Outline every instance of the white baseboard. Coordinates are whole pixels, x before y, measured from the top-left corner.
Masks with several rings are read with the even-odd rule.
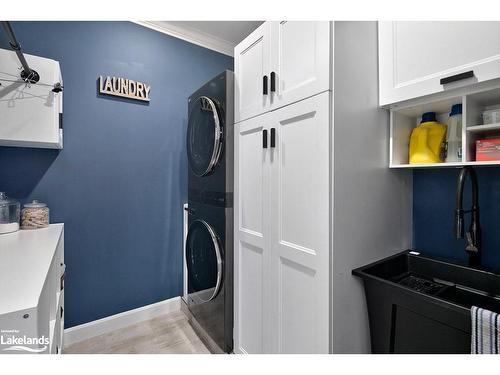
[[[103,334],[154,318],[164,314],[180,310],[180,296],[169,299],[114,315],[77,326],[69,328],[64,330],[64,346],[68,346],[75,343]]]

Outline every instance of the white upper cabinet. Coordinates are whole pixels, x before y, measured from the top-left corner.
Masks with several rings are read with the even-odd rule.
[[[424,22],[407,21],[403,22],[379,22],[379,73],[380,105],[382,106],[494,79],[500,78],[500,22],[432,21]]]
[[[270,24],[266,22],[253,32],[235,48],[235,122],[255,116],[266,111],[270,104],[269,89],[270,55]]]
[[[294,21],[275,21],[264,23],[235,48],[235,123],[244,120],[331,89],[331,38],[332,24],[327,21],[316,22]]]
[[[271,108],[278,108],[330,89],[330,22],[326,21],[321,22],[309,21],[283,21],[279,22],[270,22],[272,39],[270,84],[271,100]]]
[[[32,84],[25,84],[20,77],[20,63],[14,51],[0,49],[0,146],[8,146],[62,149],[62,129],[60,128],[62,116],[62,92],[56,93],[52,91],[55,83],[62,83],[62,80],[59,63],[55,60],[24,54],[31,69],[35,70],[40,75],[40,81]]]

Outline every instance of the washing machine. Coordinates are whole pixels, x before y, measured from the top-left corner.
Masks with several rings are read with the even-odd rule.
[[[233,72],[225,71],[210,80],[189,97],[188,102],[187,154],[188,162],[188,201],[204,202],[212,205],[227,206],[232,205],[233,185],[233,134],[234,111],[233,106],[234,86]]]
[[[188,124],[186,140],[187,144],[188,170],[188,229],[185,241],[185,255],[187,274],[187,294],[185,298],[195,328],[202,337],[206,337],[223,352],[231,352],[233,348],[233,73],[228,70],[211,79],[188,98]]]

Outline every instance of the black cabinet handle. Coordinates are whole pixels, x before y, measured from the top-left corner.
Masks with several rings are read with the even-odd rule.
[[[263,78],[263,95],[268,95],[268,79],[267,75],[264,75]]]
[[[276,136],[276,132],[275,128],[271,128],[271,135],[270,146],[271,148],[275,148]]]
[[[66,275],[66,271],[64,271],[60,278],[60,291],[64,290],[65,280]],[[63,265],[61,262],[61,266]]]
[[[276,90],[276,74],[275,72],[271,72],[270,75],[271,84],[269,85],[271,86],[270,89],[271,92],[275,92]]]
[[[268,136],[267,134],[268,132],[265,128],[262,133],[263,134],[262,145],[263,143],[263,148],[268,148]]]
[[[472,71],[468,71],[463,73],[462,73],[440,79],[440,84],[442,85],[454,82],[461,80],[470,78],[474,77],[474,72]]]

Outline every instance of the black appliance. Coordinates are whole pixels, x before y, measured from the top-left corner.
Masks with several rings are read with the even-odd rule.
[[[187,287],[188,293],[185,297],[190,313],[197,323],[194,327],[202,330],[202,337],[207,335],[223,352],[231,352],[233,348],[233,72],[225,71],[209,81],[189,97],[188,106],[188,125],[186,138],[188,158],[188,229],[185,252],[187,271]]]

